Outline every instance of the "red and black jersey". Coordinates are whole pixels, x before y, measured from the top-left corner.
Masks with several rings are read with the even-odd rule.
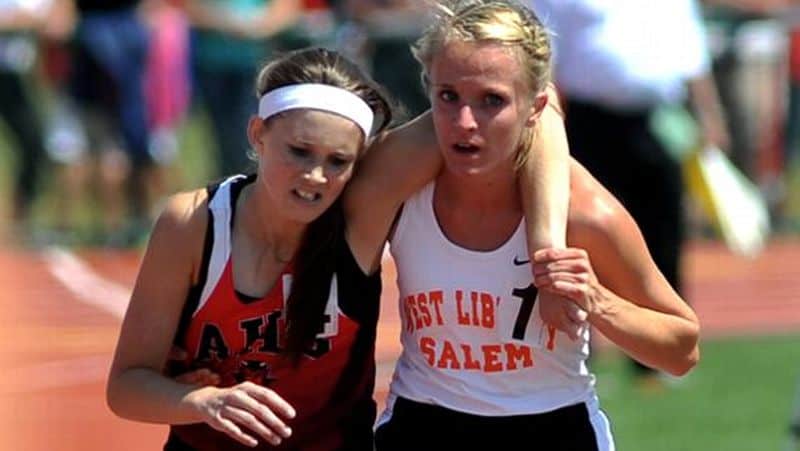
[[[252,298],[236,292],[233,281],[230,241],[236,199],[242,187],[255,179],[237,176],[209,189],[209,223],[201,282],[193,288],[187,301],[176,341],[177,345],[188,351],[189,361],[176,372],[199,368],[209,368],[221,376],[222,387],[248,381],[269,387],[285,399],[296,409],[297,417],[288,422],[294,434],[277,449],[261,439],[258,449],[319,450],[372,449],[372,430],[376,413],[372,394],[375,376],[374,348],[381,284],[379,272],[368,276],[361,271],[344,239],[336,252],[336,267],[325,312],[324,328],[296,366],[284,353],[286,326],[286,304],[291,288],[291,265],[287,266],[269,293],[264,298]],[[173,426],[165,450],[228,450],[249,449],[205,424]]]

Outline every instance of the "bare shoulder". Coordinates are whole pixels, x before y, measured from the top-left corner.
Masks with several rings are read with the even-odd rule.
[[[191,191],[183,192],[175,194],[169,197],[162,212],[159,216],[154,231],[163,231],[167,233],[193,234],[200,232],[204,233],[207,221],[207,192],[204,188]]]
[[[166,263],[170,262],[177,263],[179,267],[189,268],[191,275],[191,280],[196,280],[203,253],[203,247],[209,216],[207,207],[208,203],[208,196],[205,188],[172,195],[167,201],[153,229],[148,247],[148,254],[152,254],[156,261]]]
[[[639,273],[653,268],[645,242],[640,230],[630,214],[614,196],[581,165],[573,161],[570,173],[571,192],[568,225],[568,241],[571,246],[586,249],[594,260],[602,259],[607,263],[615,262]]]
[[[636,225],[630,215],[616,198],[587,170],[573,159],[570,169],[570,188],[569,233],[572,241],[582,242],[604,235],[620,232],[620,228],[628,228]]]

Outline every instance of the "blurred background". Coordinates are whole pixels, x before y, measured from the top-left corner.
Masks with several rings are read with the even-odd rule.
[[[254,76],[260,64],[276,53],[310,45],[336,48],[357,61],[391,92],[409,119],[429,106],[409,46],[428,21],[423,0],[0,0],[0,284],[0,371],[0,449],[28,450],[159,449],[166,429],[118,420],[104,407],[103,386],[120,323],[150,227],[165,196],[249,168],[244,123],[255,110]],[[621,355],[599,338],[593,359],[602,404],[611,418],[620,450],[797,450],[800,418],[800,0],[709,0],[697,3],[710,80],[719,102],[725,139],[714,140],[754,201],[753,208],[714,197],[713,179],[688,177],[682,213],[687,220],[686,252],[680,264],[684,297],[696,308],[703,326],[702,362],[688,377],[643,384]],[[704,140],[703,106],[686,102],[659,111],[653,123],[678,164],[685,168],[710,143]],[[400,343],[393,264],[387,259],[378,354],[378,400],[382,403]],[[737,235],[723,225],[732,222],[746,229]],[[753,224],[752,216],[763,213],[765,219]]]

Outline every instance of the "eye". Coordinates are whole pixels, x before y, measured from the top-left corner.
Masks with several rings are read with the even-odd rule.
[[[329,162],[330,166],[336,169],[343,169],[352,163],[353,159],[337,156],[333,156],[329,158]]]
[[[502,106],[506,103],[505,98],[499,95],[495,94],[489,94],[485,96],[484,101],[485,105],[492,107],[498,107]]]
[[[304,159],[310,156],[311,152],[307,149],[300,147],[290,145],[288,148],[288,153],[293,156],[300,159]]]
[[[453,102],[457,100],[458,98],[457,94],[453,91],[448,89],[444,89],[439,92],[438,96],[442,101],[447,102]]]

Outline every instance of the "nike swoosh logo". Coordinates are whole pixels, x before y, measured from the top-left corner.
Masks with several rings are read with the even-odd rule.
[[[513,264],[516,266],[522,266],[530,263],[530,261],[529,259],[525,260],[520,260],[519,257],[514,257]]]

